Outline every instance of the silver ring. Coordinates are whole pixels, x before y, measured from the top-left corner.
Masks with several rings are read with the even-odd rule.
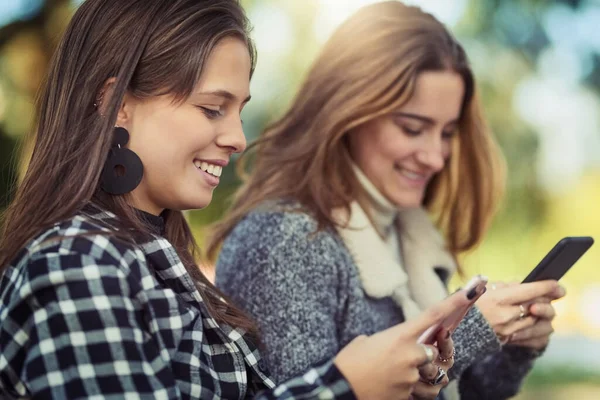
[[[519,305],[520,310],[519,319],[520,320],[524,319],[527,315],[527,311],[525,307],[521,304],[522,305]]]
[[[452,353],[448,358],[443,358],[441,354],[441,352],[439,356],[438,357],[439,361],[443,363],[446,363],[451,360],[454,359],[456,352],[455,348],[453,348]]]
[[[427,358],[425,362],[422,363],[422,365],[425,365],[432,362],[434,359],[434,351],[429,347],[427,345],[421,344],[421,345],[424,350],[426,357]]]
[[[428,381],[429,384],[433,386],[438,385],[441,383],[446,375],[446,371],[443,368],[439,367],[438,366],[438,371],[436,375],[432,380]]]

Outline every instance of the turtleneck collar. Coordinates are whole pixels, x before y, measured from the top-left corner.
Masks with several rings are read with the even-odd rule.
[[[152,234],[164,236],[166,228],[164,218],[163,216],[164,212],[158,216],[141,210],[136,208],[132,209],[144,224],[150,229]],[[94,218],[102,220],[112,225],[118,226],[118,222],[117,224],[110,223],[118,219],[116,215],[105,208],[100,204],[91,202],[82,208],[85,213],[94,217]]]
[[[157,216],[147,212],[137,209],[135,209],[138,215],[155,233],[160,235],[164,235],[165,231],[165,223],[164,219],[161,215]]]
[[[396,218],[399,212],[398,208],[385,198],[383,194],[379,191],[369,179],[355,163],[351,164],[359,182],[368,195],[371,205],[370,210],[376,230],[385,236],[388,236],[392,229]]]

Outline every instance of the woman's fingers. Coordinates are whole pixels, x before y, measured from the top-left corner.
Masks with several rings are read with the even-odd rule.
[[[528,306],[522,305],[515,305],[505,306],[501,305],[496,308],[495,317],[494,319],[498,325],[504,325],[513,323],[517,321],[526,319],[530,314]]]
[[[511,339],[511,343],[515,343],[519,341],[524,341],[541,337],[547,337],[552,334],[554,330],[550,321],[546,320],[541,320],[532,327],[513,333]]]
[[[419,371],[420,379],[427,382],[432,381],[437,376],[438,372],[438,366],[432,363],[429,363],[419,367]]]
[[[510,323],[500,325],[495,328],[496,333],[502,336],[508,336],[512,335],[517,332],[522,330],[529,329],[535,325],[537,321],[537,318],[530,316],[521,319],[517,318],[512,320]]]
[[[557,315],[554,308],[551,304],[541,303],[537,303],[529,306],[529,311],[532,316],[542,319],[551,320]]]
[[[441,365],[446,371],[451,368],[454,362],[454,343],[449,331],[443,331],[438,334],[437,341],[437,345],[439,352],[439,356],[436,362]]]
[[[535,299],[541,297],[548,297],[555,299],[564,296],[565,290],[554,280],[544,280],[546,281],[541,281],[522,284],[515,286],[510,286],[497,291],[497,295],[502,295],[501,303],[508,305],[517,305],[531,302]]]

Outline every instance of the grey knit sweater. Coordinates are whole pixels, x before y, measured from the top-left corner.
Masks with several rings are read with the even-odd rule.
[[[265,355],[273,376],[278,381],[294,376],[320,361],[331,358],[355,337],[364,334],[369,335],[404,321],[402,312],[391,298],[375,299],[364,294],[355,262],[336,231],[327,230],[316,233],[316,221],[308,215],[299,211],[268,210],[264,207],[252,212],[239,223],[225,240],[217,263],[215,284],[253,316],[258,323],[266,349]],[[461,399],[506,399],[516,394],[524,377],[531,368],[534,354],[527,349],[514,347],[501,347],[491,328],[478,310],[474,307],[453,335],[456,352],[455,363],[449,374],[451,378],[459,377]]]

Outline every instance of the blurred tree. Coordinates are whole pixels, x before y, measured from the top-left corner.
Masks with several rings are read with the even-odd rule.
[[[22,6],[30,11],[25,18],[13,21],[0,28],[0,167],[0,211],[7,203],[10,196],[10,190],[17,177],[18,165],[17,149],[20,142],[33,127],[35,96],[40,85],[61,32],[65,28],[73,9],[71,2],[67,0],[47,0],[42,2],[38,1],[30,1]],[[38,2],[40,7],[34,7]]]

